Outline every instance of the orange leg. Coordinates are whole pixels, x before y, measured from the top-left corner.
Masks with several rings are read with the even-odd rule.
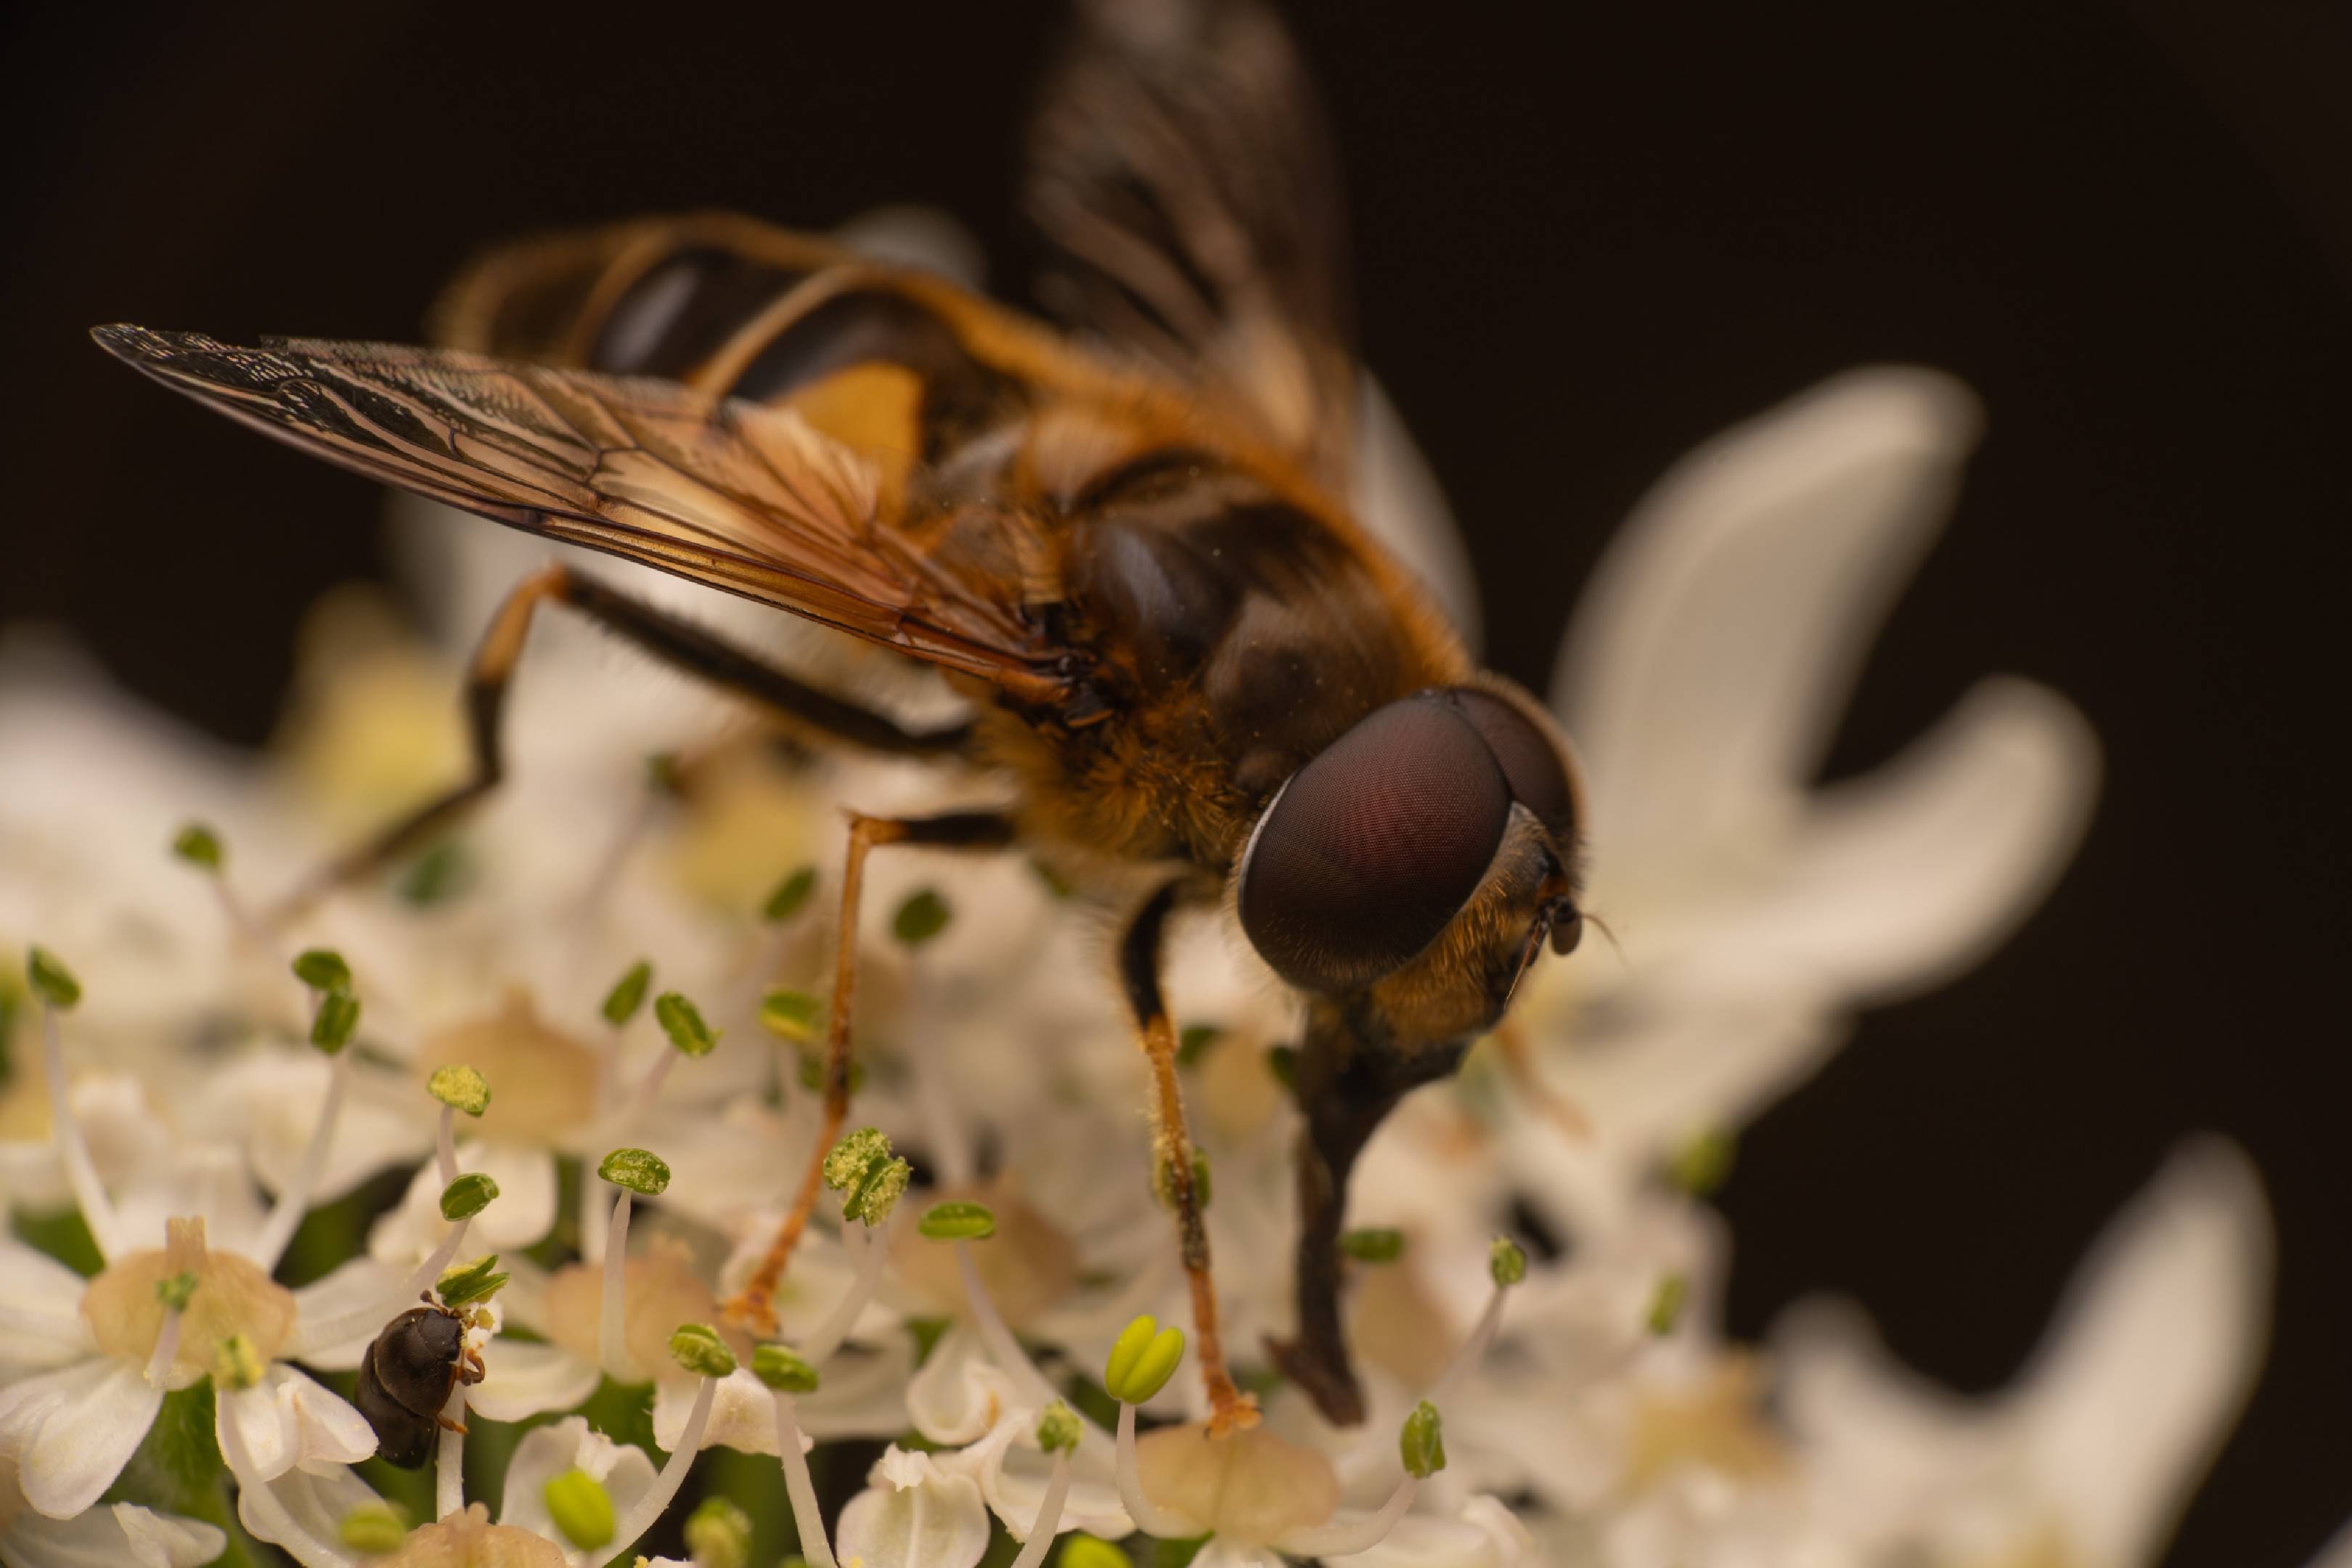
[[[1001,848],[1013,841],[1014,825],[1006,816],[988,812],[956,813],[930,818],[898,819],[873,817],[853,812],[843,877],[834,988],[829,1013],[824,1079],[824,1105],[822,1125],[795,1199],[750,1280],[722,1309],[730,1321],[757,1334],[775,1331],[774,1295],[819,1198],[824,1159],[845,1131],[850,1104],[850,1082],[854,1051],[851,1027],[856,970],[856,936],[865,859],[872,848],[887,843],[968,849]]]
[[[1175,904],[1179,883],[1171,881],[1147,901],[1120,943],[1121,977],[1153,1076],[1154,1155],[1160,1184],[1175,1212],[1181,1253],[1190,1286],[1198,1365],[1212,1407],[1211,1431],[1221,1434],[1255,1426],[1259,1418],[1255,1400],[1234,1385],[1224,1359],[1202,1202],[1176,1071],[1177,1036],[1164,1004],[1159,974],[1164,925]]]

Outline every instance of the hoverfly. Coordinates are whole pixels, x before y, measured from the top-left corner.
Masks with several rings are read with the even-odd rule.
[[[481,1383],[486,1373],[479,1352],[466,1342],[472,1321],[467,1315],[436,1303],[428,1297],[424,1303],[393,1318],[366,1349],[359,1368],[352,1401],[378,1438],[377,1457],[400,1468],[417,1468],[432,1456],[438,1429],[451,1424],[442,1414],[456,1385]]]
[[[839,931],[854,931],[865,855],[881,843],[1027,850],[1104,890],[1140,866],[1158,875],[1119,942],[1120,980],[1153,1071],[1155,1131],[1192,1290],[1202,1372],[1221,1428],[1255,1419],[1227,1373],[1159,967],[1163,929],[1176,910],[1218,907],[1303,1002],[1297,1336],[1271,1352],[1334,1420],[1362,1415],[1339,1321],[1338,1249],[1349,1172],[1369,1136],[1405,1091],[1451,1072],[1547,942],[1565,953],[1580,936],[1580,787],[1571,752],[1539,703],[1475,664],[1413,579],[1368,537],[1343,502],[1358,375],[1346,345],[1333,174],[1293,51],[1274,18],[1249,4],[1100,4],[1090,5],[1033,130],[1026,200],[1051,258],[1039,290],[1060,331],[928,276],[743,218],[707,215],[625,224],[519,245],[478,262],[446,295],[434,350],[299,340],[238,348],[191,334],[104,327],[98,341],[148,374],[278,438],[364,475],[527,531],[602,551],[773,605],[939,668],[970,705],[964,722],[920,731],[847,701],[575,570],[551,565],[514,589],[478,645],[467,692],[475,760],[470,779],[329,868],[325,883],[358,874],[415,844],[499,780],[501,704],[535,609],[559,604],[830,743],[968,764],[1005,781],[1008,806],[918,821],[852,815]],[[855,942],[837,943],[820,1153],[846,1119]],[[818,1191],[814,1160],[790,1216],[733,1313],[758,1327]]]

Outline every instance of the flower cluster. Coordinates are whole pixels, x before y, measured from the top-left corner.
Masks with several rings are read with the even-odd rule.
[[[1016,857],[877,856],[860,931],[831,930],[841,811],[940,810],[990,800],[992,781],[805,752],[560,625],[545,627],[515,695],[505,790],[409,863],[277,921],[260,900],[461,772],[460,642],[515,560],[494,530],[411,517],[446,636],[415,636],[365,595],[321,605],[281,740],[262,756],[225,755],[131,708],[53,651],[12,645],[0,669],[0,1561],[15,1568],[108,1563],[591,1564],[662,1552],[699,1564],[966,1568],[981,1563],[1347,1561],[1391,1568],[1781,1563],[1920,1568],[2150,1563],[2256,1372],[2269,1274],[2263,1200],[2242,1157],[2215,1142],[2188,1143],[2098,1244],[2035,1363],[2003,1395],[1963,1401],[1894,1366],[1853,1307],[1802,1307],[1759,1346],[1732,1342],[1717,1321],[1728,1245],[1706,1198],[1741,1123],[1819,1066],[1857,1006],[1934,983],[1999,942],[2061,872],[2091,807],[2096,750],[2074,710],[2038,686],[1994,679],[1885,769],[1825,790],[1811,782],[1869,637],[1936,530],[1974,429],[1965,393],[1921,372],[1852,374],[1717,440],[1668,477],[1625,527],[1573,622],[1555,695],[1592,793],[1591,900],[1617,944],[1545,963],[1457,1079],[1412,1097],[1364,1157],[1345,1241],[1346,1309],[1370,1418],[1333,1427],[1259,1350],[1291,1329],[1293,1004],[1217,921],[1178,930],[1170,973],[1228,1348],[1265,1420],[1223,1434],[1185,1364],[1188,1300],[1140,1119],[1146,1076],[1083,900]],[[819,976],[835,939],[860,944],[856,1129],[824,1152],[826,1194],[756,1338],[722,1310],[753,1271],[821,1136]],[[953,702],[936,684],[677,584],[641,587],[911,717]],[[1451,605],[1472,598],[1426,500],[1369,507]]]

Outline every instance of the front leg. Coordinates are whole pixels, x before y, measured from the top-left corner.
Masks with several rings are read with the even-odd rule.
[[[849,1109],[853,1043],[851,1026],[856,972],[856,940],[865,861],[873,847],[891,844],[963,849],[1000,849],[1013,843],[1017,827],[1011,818],[995,812],[973,811],[901,820],[851,814],[849,842],[843,872],[841,909],[823,1083],[824,1098],[824,1121],[795,1201],[745,1287],[723,1305],[729,1321],[763,1335],[775,1331],[774,1294],[819,1198],[824,1158],[843,1134]]]
[[[1176,1070],[1177,1037],[1163,1001],[1160,974],[1165,924],[1175,902],[1181,880],[1171,880],[1148,900],[1129,927],[1119,947],[1121,980],[1153,1075],[1154,1169],[1175,1210],[1181,1257],[1190,1285],[1198,1363],[1212,1408],[1211,1430],[1221,1433],[1255,1426],[1259,1416],[1254,1398],[1236,1388],[1226,1367],[1219,1331],[1218,1310],[1203,1211]]]
[[[1297,1331],[1296,1338],[1266,1346],[1283,1373],[1308,1394],[1326,1418],[1339,1426],[1360,1424],[1365,1415],[1363,1396],[1352,1368],[1340,1312],[1341,1254],[1348,1186],[1354,1164],[1373,1132],[1407,1091],[1454,1072],[1467,1047],[1462,1043],[1430,1047],[1410,1054],[1367,1041],[1338,1005],[1319,998],[1310,1006],[1295,1090],[1306,1121],[1297,1156],[1301,1229],[1296,1262]]]

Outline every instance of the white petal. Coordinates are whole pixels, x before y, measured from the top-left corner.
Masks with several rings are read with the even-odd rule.
[[[2265,1351],[2273,1262],[2272,1225],[2257,1178],[2242,1152],[2220,1140],[2200,1140],[2174,1154],[2156,1180],[2107,1230],[2073,1281],[2054,1328],[2024,1376],[2014,1418],[2023,1424],[2035,1468],[2066,1508],[2070,1538],[2089,1562],[2152,1561],[2188,1497],[2237,1419]]]
[[[1054,1464],[1035,1445],[1036,1412],[1024,1407],[1009,1412],[982,1441],[941,1458],[944,1468],[971,1476],[980,1485],[984,1500],[1017,1541],[1024,1542],[1040,1511]],[[1107,1540],[1119,1540],[1136,1528],[1119,1500],[1111,1438],[1088,1425],[1073,1462],[1070,1480],[1055,1534],[1079,1530]]]
[[[1496,1499],[1482,1496],[1472,1499],[1455,1518],[1408,1512],[1380,1544],[1342,1561],[1351,1568],[1510,1568],[1537,1562],[1535,1542],[1525,1526]]]
[[[54,1258],[11,1238],[0,1237],[0,1382],[92,1355],[96,1347],[79,1306],[87,1281]]]
[[[846,1347],[824,1363],[822,1385],[815,1392],[797,1398],[797,1421],[804,1434],[822,1440],[848,1437],[884,1437],[904,1431],[908,1424],[908,1389],[916,1372],[914,1338],[909,1331],[897,1331],[877,1347]]]
[[[262,1227],[266,1215],[241,1152],[226,1144],[203,1143],[174,1147],[169,1157],[139,1175],[115,1195],[120,1231],[128,1249],[160,1248],[163,1244],[167,1219],[198,1215],[205,1221],[207,1245],[214,1249],[248,1253]]]
[[[1367,374],[1359,378],[1358,426],[1350,486],[1355,515],[1363,527],[1422,581],[1473,653],[1479,647],[1481,628],[1479,597],[1469,552],[1439,482],[1384,390]]]
[[[37,1510],[53,1518],[69,1518],[90,1507],[115,1479],[150,1428],[163,1400],[163,1391],[147,1384],[142,1367],[101,1358],[51,1373],[0,1391],[0,1450],[14,1449],[20,1457],[19,1482],[26,1500]]]
[[[238,1517],[247,1531],[259,1539],[280,1544],[279,1532],[256,1505],[261,1493],[267,1492],[313,1540],[330,1542],[339,1542],[341,1522],[356,1509],[383,1501],[379,1496],[348,1467],[335,1466],[316,1473],[299,1469],[289,1470],[258,1489],[238,1489]]]
[[[196,1568],[219,1557],[227,1544],[223,1531],[199,1521],[154,1512],[134,1505],[118,1504],[110,1508],[90,1510],[69,1521],[55,1521],[30,1512],[18,1516],[0,1540],[0,1561],[14,1568]]]
[[[460,1172],[487,1173],[498,1184],[499,1196],[475,1218],[467,1245],[495,1252],[520,1251],[545,1238],[554,1226],[559,1193],[554,1155],[543,1146],[503,1140],[477,1140],[460,1142],[456,1152]],[[452,1227],[438,1210],[444,1186],[436,1163],[428,1160],[415,1174],[400,1205],[377,1221],[369,1236],[369,1251],[375,1258],[395,1264],[413,1263],[440,1243]]]
[[[492,1420],[515,1421],[546,1412],[570,1410],[583,1403],[595,1389],[601,1377],[598,1367],[561,1346],[502,1338],[494,1339],[483,1352],[487,1377],[467,1391],[467,1405]]]
[[[2352,1568],[2352,1524],[2342,1529],[2308,1568]]]
[[[298,1324],[325,1324],[372,1302],[383,1300],[399,1287],[408,1271],[365,1257],[343,1263],[323,1278],[294,1292]],[[357,1337],[341,1345],[302,1346],[299,1358],[306,1364],[326,1370],[356,1370],[367,1347],[383,1329],[381,1322],[365,1327]]]
[[[926,1456],[908,1454],[894,1447],[876,1465],[867,1487],[844,1507],[835,1531],[835,1554],[844,1563],[862,1561],[863,1568],[973,1568],[986,1552],[990,1532],[987,1511],[977,1485],[968,1477],[948,1473]]]
[[[1563,648],[1554,696],[1586,766],[1599,869],[1616,856],[1650,867],[1738,841],[1775,816],[1817,766],[1871,637],[1939,526],[1979,421],[1973,399],[1953,381],[1924,371],[1882,367],[1846,374],[1706,444],[1675,467],[1629,519],[1593,575]]]
[[[315,1470],[359,1462],[375,1454],[376,1437],[362,1416],[349,1404],[294,1368],[281,1363],[269,1368],[256,1386],[216,1396],[216,1436],[233,1421],[257,1472],[266,1481],[296,1468]]]
[[[1794,975],[1836,993],[1874,999],[1923,987],[1965,969],[2000,942],[2042,898],[2068,861],[2090,815],[2098,773],[2096,742],[2078,711],[2055,694],[2031,683],[2003,679],[1981,683],[1935,731],[1873,775],[1822,792],[1807,808],[1775,867],[1683,933],[1696,953],[1671,975],[1681,985],[1729,990],[1784,984]]]
[[[780,1453],[774,1409],[774,1395],[746,1368],[741,1367],[717,1382],[712,1406],[701,1441],[702,1447],[725,1447],[745,1453],[775,1456]],[[676,1450],[699,1392],[698,1383],[670,1378],[656,1384],[652,1417],[655,1442],[667,1452]],[[805,1433],[802,1436],[803,1453],[814,1444]]]
[[[499,1523],[527,1529],[555,1541],[562,1541],[544,1501],[544,1487],[555,1477],[575,1467],[603,1485],[617,1516],[625,1516],[651,1489],[657,1472],[645,1451],[630,1445],[617,1445],[590,1427],[584,1418],[575,1416],[528,1432],[517,1446],[506,1477]]]
[[[907,1390],[907,1409],[916,1430],[931,1442],[950,1447],[973,1442],[989,1431],[1006,1409],[1021,1402],[1013,1380],[992,1363],[977,1331],[961,1322],[952,1325],[939,1340]]]

